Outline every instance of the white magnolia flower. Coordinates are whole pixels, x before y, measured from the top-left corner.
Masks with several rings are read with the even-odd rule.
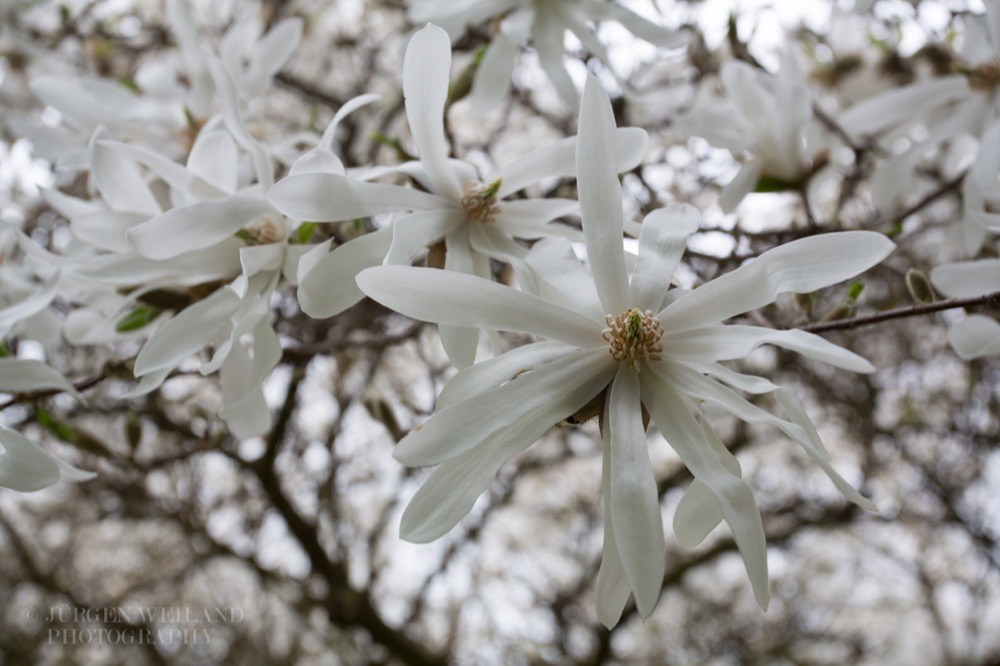
[[[750,488],[740,476],[740,466],[707,425],[698,405],[703,401],[714,402],[743,420],[774,425],[804,447],[849,499],[866,508],[873,507],[835,472],[815,429],[795,399],[765,379],[738,373],[718,363],[743,357],[762,343],[777,345],[851,371],[870,372],[874,369],[865,359],[807,332],[720,324],[735,315],[767,305],[784,292],[810,292],[851,277],[879,262],[894,246],[881,234],[857,231],[813,236],[770,250],[741,267],[673,300],[665,298],[688,238],[699,226],[699,214],[686,204],[649,213],[641,225],[638,257],[630,277],[622,246],[622,194],[615,172],[615,129],[609,99],[592,77],[583,92],[577,161],[584,234],[593,277],[552,247],[560,241],[542,241],[538,263],[544,287],[539,297],[473,276],[425,268],[386,266],[364,270],[357,278],[363,292],[404,315],[440,324],[532,333],[543,340],[458,372],[441,394],[435,415],[400,441],[394,456],[406,465],[439,465],[407,507],[400,527],[404,539],[422,543],[443,535],[467,513],[506,460],[527,448],[555,423],[572,415],[603,393],[605,551],[597,583],[598,615],[607,626],[615,625],[631,592],[644,619],[652,612],[660,593],[664,562],[660,508],[643,425],[643,408],[695,477],[675,518],[675,530],[684,543],[696,543],[725,518],[744,559],[757,601],[764,607],[769,596],[764,528]],[[774,392],[790,420],[779,419],[739,396],[732,388],[752,393]]]
[[[740,61],[728,61],[722,66],[720,77],[726,92],[725,98],[709,98],[701,100],[678,123],[681,129],[727,149],[738,159],[745,151],[752,155],[720,195],[720,205],[724,212],[731,213],[747,194],[753,191],[764,176],[791,187],[798,185],[809,172],[812,165],[806,145],[806,132],[812,118],[812,97],[795,50],[790,44],[783,52],[780,71],[774,76]]]
[[[335,172],[296,168],[270,190],[266,198],[276,209],[297,220],[338,221],[387,213],[401,214],[391,225],[332,249],[333,239],[321,244],[301,259],[298,276],[298,298],[304,313],[317,318],[334,316],[363,298],[353,279],[361,269],[381,264],[405,264],[422,249],[443,240],[446,247],[444,269],[486,277],[490,276],[489,258],[511,263],[525,289],[532,290],[534,279],[523,260],[527,250],[513,240],[559,235],[579,238],[574,230],[548,223],[556,218],[577,212],[578,203],[569,199],[505,199],[511,195],[545,178],[570,176],[574,173],[575,136],[536,150],[481,180],[472,164],[450,159],[443,129],[452,49],[446,32],[430,24],[412,37],[405,54],[403,78],[406,112],[420,161],[370,173],[403,172],[414,178],[426,191],[401,186],[360,181]],[[442,340],[451,359],[461,368],[473,362],[479,333],[476,329],[442,327]],[[618,173],[633,168],[641,161],[647,137],[642,129],[624,128],[618,131],[622,146],[616,166]]]
[[[959,56],[963,63],[958,73],[915,83],[880,94],[851,106],[837,118],[839,125],[850,134],[858,137],[888,130],[902,130],[907,137],[910,123],[923,120],[927,135],[902,153],[894,155],[876,170],[872,182],[873,202],[879,210],[885,210],[912,185],[915,170],[923,156],[947,142],[965,134],[981,140],[978,165],[973,168],[979,187],[986,187],[996,176],[1000,151],[1000,95],[1000,3],[986,2],[984,15],[965,19]],[[890,132],[889,138],[899,138],[899,132]]]
[[[538,55],[539,63],[556,88],[561,98],[573,109],[579,108],[579,93],[561,59],[565,56],[564,39],[567,31],[572,33],[589,52],[608,65],[609,59],[605,48],[596,35],[591,24],[606,20],[617,22],[637,37],[654,45],[670,48],[682,47],[683,41],[678,33],[653,23],[613,1],[590,0],[423,0],[414,4],[408,15],[410,21],[416,24],[432,23],[444,27],[454,39],[460,36],[469,25],[481,23],[496,17],[503,17],[494,38],[484,54],[476,72],[471,93],[472,100],[478,109],[484,111],[499,104],[507,95],[511,85],[511,76],[516,57],[522,45],[530,40]]]
[[[935,289],[945,296],[956,298],[967,298],[1000,292],[1000,259],[985,259],[976,261],[960,262],[941,265],[933,270],[930,277]],[[962,359],[967,360],[1000,354],[1000,324],[993,318],[977,314],[971,314],[951,326],[948,332],[948,340],[952,347]]]

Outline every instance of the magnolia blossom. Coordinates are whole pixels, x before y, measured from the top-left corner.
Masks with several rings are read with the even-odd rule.
[[[726,97],[701,99],[688,114],[678,122],[680,128],[727,149],[738,158],[745,150],[752,156],[721,194],[720,205],[724,212],[732,212],[744,197],[755,189],[764,176],[772,180],[771,189],[781,186],[794,187],[810,172],[811,162],[806,144],[806,131],[812,118],[812,98],[796,53],[791,45],[783,51],[780,71],[775,75],[760,71],[741,61],[726,61],[719,75],[726,91]]]
[[[1000,149],[1000,121],[996,120],[1000,107],[998,88],[1000,84],[1000,3],[986,2],[984,16],[965,18],[959,55],[961,62],[958,73],[891,90],[856,104],[839,115],[838,122],[849,134],[859,136],[900,128],[907,131],[909,123],[922,120],[927,127],[927,135],[902,153],[892,156],[875,172],[872,182],[872,197],[877,208],[884,211],[911,186],[915,170],[921,158],[944,143],[966,133],[981,140],[978,164],[975,168],[978,187],[986,187],[988,179],[996,177],[997,154]]]
[[[983,260],[945,264],[936,268],[930,275],[933,286],[944,296],[959,298],[974,297],[992,293],[1000,292],[1000,259],[985,259]],[[982,315],[972,314],[951,326],[948,332],[948,340],[952,347],[963,360],[967,360],[1000,354],[1000,324],[993,318]]]
[[[443,123],[452,53],[447,33],[430,24],[411,38],[404,60],[403,82],[407,118],[421,160],[388,169],[370,170],[368,176],[401,171],[415,179],[425,191],[401,186],[366,182],[329,170],[295,168],[271,189],[266,199],[278,210],[296,220],[337,221],[388,213],[400,214],[391,225],[333,248],[333,240],[322,243],[302,258],[298,274],[298,300],[305,313],[316,318],[334,316],[363,298],[353,281],[358,271],[377,264],[406,264],[419,250],[442,241],[446,250],[443,268],[488,278],[490,257],[512,264],[524,289],[535,290],[533,274],[523,260],[527,250],[513,240],[558,235],[579,238],[577,231],[548,223],[578,210],[576,201],[555,198],[504,200],[511,195],[540,180],[573,174],[576,138],[565,139],[524,156],[482,180],[472,165],[449,158]],[[442,327],[442,340],[452,361],[463,368],[474,360],[478,336],[477,329]],[[642,159],[647,133],[634,127],[619,130],[622,149],[613,166],[618,172],[634,168]]]
[[[603,412],[605,549],[597,584],[598,615],[606,626],[617,624],[630,592],[643,618],[652,612],[660,593],[664,561],[660,508],[643,425],[643,409],[696,478],[675,518],[675,530],[687,544],[701,540],[722,518],[728,523],[745,562],[756,599],[763,608],[768,602],[768,581],[764,529],[752,492],[740,475],[739,464],[711,430],[701,411],[701,401],[714,403],[747,421],[772,424],[801,445],[849,499],[870,510],[873,506],[836,473],[812,423],[793,397],[765,379],[738,373],[718,362],[740,358],[761,344],[773,344],[854,372],[871,372],[874,368],[863,358],[807,332],[721,324],[725,319],[772,303],[783,292],[810,292],[849,278],[881,261],[894,245],[881,234],[856,231],[813,236],[771,250],[735,270],[674,299],[668,289],[689,237],[701,223],[697,212],[686,204],[649,213],[641,225],[638,257],[630,276],[622,242],[622,193],[613,165],[617,162],[614,122],[609,99],[595,79],[589,78],[583,95],[577,162],[583,230],[593,277],[567,255],[569,249],[557,239],[542,242],[537,265],[543,288],[537,297],[475,276],[424,268],[387,266],[365,269],[356,280],[366,294],[402,314],[440,324],[532,333],[542,340],[458,372],[441,394],[435,415],[400,441],[394,456],[408,466],[439,465],[407,507],[400,526],[403,538],[417,542],[433,540],[452,528],[469,510],[506,460],[527,448],[550,427],[596,400]],[[773,392],[790,419],[783,420],[746,401],[733,388],[756,394]]]
[[[60,125],[55,127],[27,118],[13,118],[11,122],[16,133],[31,140],[37,153],[57,163],[61,169],[82,170],[87,168],[88,139],[99,126],[105,127],[111,137],[145,145],[172,156],[185,153],[200,125],[211,115],[214,91],[205,53],[187,0],[167,0],[166,9],[172,32],[178,43],[178,52],[142,63],[130,86],[102,77],[48,74],[34,77],[30,82],[31,89],[43,103],[59,113]],[[243,20],[234,24],[221,39],[220,50],[223,59],[234,73],[241,94],[250,97],[259,95],[270,87],[273,77],[287,62],[301,39],[303,24],[300,18],[283,19],[264,36],[256,12],[248,12]]]
[[[475,74],[471,96],[477,109],[484,111],[499,104],[508,94],[515,60],[521,45],[530,40],[538,55],[539,63],[556,88],[561,98],[575,110],[579,105],[579,93],[562,61],[565,52],[564,38],[567,31],[571,32],[589,52],[608,64],[607,50],[594,33],[591,23],[607,20],[616,21],[638,38],[658,46],[675,49],[683,44],[682,38],[675,32],[654,24],[614,2],[599,0],[423,0],[414,4],[408,15],[411,22],[418,24],[429,22],[444,27],[455,40],[468,26],[484,22],[495,17],[502,17],[493,40],[483,55]]]

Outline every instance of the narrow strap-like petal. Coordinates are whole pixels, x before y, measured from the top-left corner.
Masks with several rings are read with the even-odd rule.
[[[686,203],[654,210],[645,217],[640,230],[638,259],[630,283],[631,301],[633,306],[641,311],[650,310],[658,312],[668,289],[674,273],[686,248],[689,236],[697,230],[702,220],[698,210]]]
[[[646,433],[642,423],[639,376],[634,370],[622,363],[609,393],[605,412],[610,438],[604,445],[610,448],[611,478],[610,482],[611,502],[615,542],[626,577],[633,592],[640,615],[645,619],[651,614],[660,595],[665,567],[664,541],[661,514],[655,478],[649,458]]]
[[[607,314],[617,315],[625,311],[629,304],[628,286],[623,247],[623,215],[621,186],[614,168],[618,161],[615,137],[615,121],[608,96],[595,78],[590,76],[585,87],[579,122],[580,137],[577,154],[578,185],[584,232],[591,268],[600,298]]]

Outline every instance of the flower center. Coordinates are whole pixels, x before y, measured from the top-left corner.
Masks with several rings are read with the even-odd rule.
[[[465,182],[463,196],[461,200],[461,204],[469,216],[481,222],[488,222],[493,220],[500,211],[500,207],[497,203],[497,193],[503,179],[499,179],[487,185],[471,180]]]
[[[630,368],[639,371],[637,361],[661,360],[662,347],[658,343],[663,333],[662,326],[649,309],[643,313],[634,308],[614,318],[608,314],[605,320],[609,327],[603,331],[602,336],[609,344],[609,351],[615,360],[628,362]]]
[[[977,90],[990,90],[996,87],[1000,82],[1000,59],[996,58],[973,68],[958,68],[959,72],[966,75],[970,88]]]
[[[259,218],[250,224],[236,232],[236,236],[247,242],[249,245],[260,245],[278,243],[283,242],[288,234],[282,220],[275,220],[270,215],[266,215]]]

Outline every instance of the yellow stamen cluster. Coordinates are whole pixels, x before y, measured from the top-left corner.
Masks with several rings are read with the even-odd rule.
[[[469,216],[481,222],[491,222],[501,210],[497,202],[497,194],[502,181],[499,179],[488,185],[484,185],[477,181],[467,181],[464,186],[464,192],[461,203]]]
[[[662,325],[653,315],[652,311],[648,310],[644,313],[636,309],[632,309],[614,318],[608,314],[605,320],[609,328],[603,331],[602,336],[609,344],[609,352],[616,361],[627,361],[630,368],[639,371],[638,361],[655,361],[661,359],[662,348],[658,343],[663,333]]]

